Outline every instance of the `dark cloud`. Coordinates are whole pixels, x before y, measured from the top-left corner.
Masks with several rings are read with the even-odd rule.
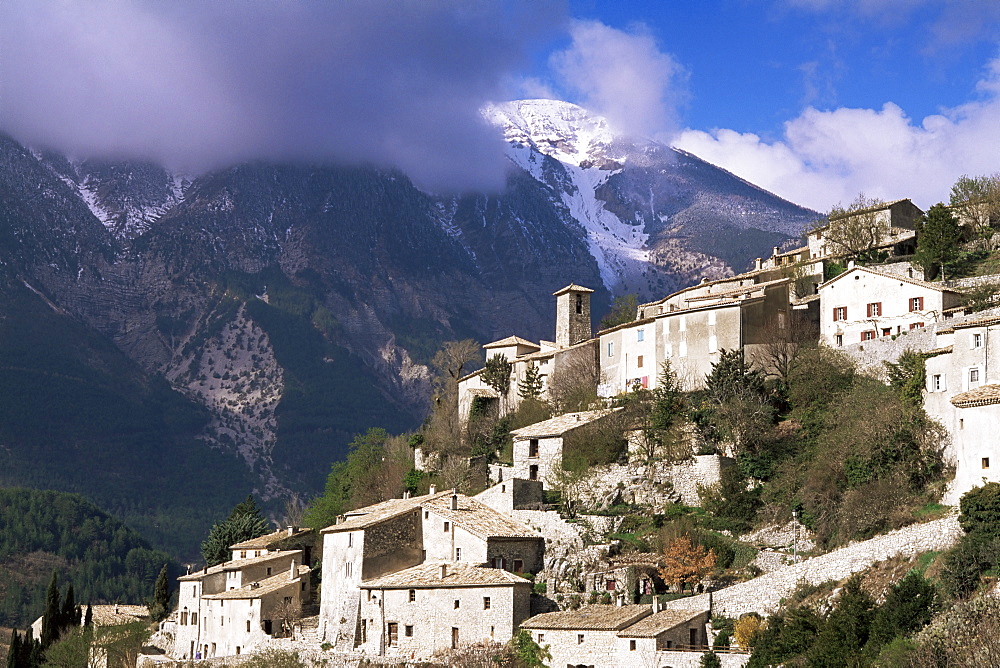
[[[25,142],[54,148],[80,156],[107,155],[152,158],[179,170],[198,171],[248,159],[360,162],[400,167],[426,188],[454,190],[500,185],[504,168],[499,135],[483,123],[477,111],[484,102],[505,98],[504,82],[525,65],[531,45],[563,24],[562,2],[529,0],[523,3],[428,0],[240,0],[199,1],[3,0],[0,9],[0,128]]]

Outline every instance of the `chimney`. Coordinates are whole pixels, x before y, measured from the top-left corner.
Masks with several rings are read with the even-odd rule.
[[[436,484],[431,484],[429,487],[429,494],[433,495],[437,493],[437,488]]]
[[[855,262],[854,260],[850,260],[848,263],[848,267],[847,267],[849,270],[855,268]]]
[[[453,493],[451,497],[451,510],[458,510],[458,501],[457,490],[453,489]]]
[[[296,527],[294,526],[288,526],[287,529],[287,535],[290,536],[294,535],[296,531]]]
[[[762,258],[755,258],[755,270],[761,270],[762,268]]]
[[[119,607],[117,601],[114,606],[114,614],[117,615],[119,614]]]
[[[652,614],[657,614],[658,610],[658,603],[655,593],[652,598],[652,604],[651,602],[652,610]]]
[[[296,564],[296,560],[292,558],[291,562],[289,574],[289,580],[291,581],[296,579],[297,572]]]
[[[773,249],[773,256],[777,256],[779,253],[780,249],[778,246],[774,246]]]
[[[448,564],[444,563],[440,565],[440,577],[442,580],[446,578],[447,574],[447,565]]]

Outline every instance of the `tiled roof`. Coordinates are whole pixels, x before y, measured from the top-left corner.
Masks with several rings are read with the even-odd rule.
[[[217,600],[240,599],[255,599],[282,589],[289,586],[298,586],[300,581],[298,578],[308,575],[311,567],[300,565],[296,567],[297,573],[297,579],[289,579],[289,572],[284,572],[273,575],[257,582],[249,583],[240,588],[204,596],[203,598]]]
[[[565,414],[515,430],[511,432],[515,440],[559,436],[600,419],[620,409],[604,409]]]
[[[688,298],[684,301],[688,302],[713,299],[724,297],[737,296],[743,294],[747,294],[765,289],[767,287],[789,282],[791,278],[782,278],[745,286],[737,287],[713,293],[708,293]]]
[[[247,566],[260,564],[280,559],[285,559],[292,555],[301,555],[303,550],[288,550],[273,552],[262,556],[251,558],[227,561],[220,564],[185,575],[178,578],[179,581],[194,581],[199,580],[207,576],[226,571],[240,570]]]
[[[886,202],[865,208],[846,212],[837,216],[831,216],[829,220],[838,220],[852,217],[858,215],[887,209],[894,205],[904,202],[909,201],[908,197],[888,202]]]
[[[458,509],[451,508],[451,491],[439,494],[422,504],[423,509],[430,510],[472,534],[484,539],[495,538],[543,538],[536,531],[504,514],[497,511],[476,500],[461,494],[457,495]]]
[[[996,384],[987,384],[961,393],[951,398],[951,403],[957,407],[962,408],[976,407],[994,404],[1000,404],[1000,385]]]
[[[1000,316],[993,316],[989,317],[979,318],[958,323],[953,325],[953,329],[959,329],[986,326],[990,326],[1000,324]]]
[[[896,280],[939,292],[947,292],[958,293],[958,291],[950,288],[920,280],[878,271],[865,266],[856,266],[847,270],[835,277],[821,284],[820,289],[831,284],[856,271],[863,271],[877,276]]]
[[[679,625],[684,624],[707,612],[707,608],[702,610],[692,609],[670,609],[659,612],[643,619],[619,632],[619,637],[642,638],[652,638]]]
[[[310,533],[310,529],[299,529],[290,534],[287,528],[269,534],[241,542],[230,546],[230,550],[267,549],[272,545],[288,538],[305,536]]]
[[[111,604],[107,605],[92,605],[92,621],[97,626],[115,626],[135,621],[145,621],[149,619],[150,615],[148,607],[144,605],[132,605]],[[85,618],[88,606],[83,604],[81,610]]]
[[[389,589],[460,587],[496,586],[511,586],[530,583],[528,580],[502,569],[476,566],[463,562],[428,562],[361,583],[360,587],[364,589],[384,588]],[[442,566],[446,568],[445,578],[441,577]]]
[[[923,355],[928,356],[934,356],[944,354],[948,354],[953,352],[953,348],[952,344],[947,346],[941,347],[929,350],[922,353]]]
[[[593,293],[594,290],[575,284],[571,283],[565,287],[553,293],[553,296],[558,296],[568,292],[582,292]]]
[[[575,630],[621,630],[652,614],[651,607],[643,605],[621,606],[597,604],[582,607],[578,610],[544,613],[530,618],[521,624],[521,628],[532,629]]]
[[[538,349],[540,349],[539,345],[517,336],[513,335],[484,345],[483,348],[488,349],[493,348],[514,346],[515,345],[531,347]]]
[[[491,388],[471,388],[466,391],[472,396],[484,397],[491,398],[499,398],[499,394]]]
[[[407,499],[393,499],[357,509],[345,513],[345,520],[337,524],[324,528],[320,533],[328,533],[363,529],[414,510],[427,500],[439,497],[450,496],[450,490],[430,495],[418,496]]]
[[[624,329],[636,326],[650,324],[655,322],[655,318],[650,317],[639,319],[620,324],[597,332],[599,336],[615,332]]]

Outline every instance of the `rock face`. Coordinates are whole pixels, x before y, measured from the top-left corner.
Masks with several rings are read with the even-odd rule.
[[[572,281],[594,288],[593,312],[603,313],[613,295],[631,290],[652,298],[701,279],[731,273],[795,233],[812,214],[689,155],[652,142],[617,138],[602,120],[566,103],[529,101],[502,105],[487,112],[509,139],[512,168],[502,193],[441,196],[419,191],[399,172],[358,167],[246,164],[188,179],[153,164],[92,159],[79,162],[0,137],[0,280],[8,297],[30,295],[112,343],[149,379],[166,379],[186,400],[208,412],[200,442],[246,466],[264,497],[319,491],[331,462],[342,458],[353,435],[375,425],[398,431],[418,425],[427,408],[428,362],[443,341],[469,337],[484,341],[516,333],[535,339],[551,337],[555,291]],[[37,455],[26,437],[5,445],[28,459]],[[0,304],[0,317],[20,318],[11,300]]]

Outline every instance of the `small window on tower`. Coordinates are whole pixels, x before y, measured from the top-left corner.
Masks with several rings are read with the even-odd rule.
[[[576,314],[582,314],[583,308],[583,300],[582,295],[578,294],[576,296]]]
[[[988,457],[984,457],[983,459],[982,457],[982,469],[986,469],[990,468],[990,461]]]

